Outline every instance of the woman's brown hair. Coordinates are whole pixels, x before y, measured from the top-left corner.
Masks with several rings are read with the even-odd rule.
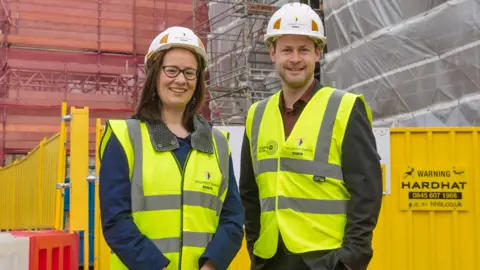
[[[163,63],[164,58],[168,50],[159,52],[155,56],[156,59],[151,66],[146,76],[146,78],[136,110],[135,115],[137,119],[149,122],[156,122],[161,121],[161,113],[163,105],[160,98],[157,93],[156,85],[158,73],[162,71],[161,67]],[[205,75],[205,65],[198,55],[196,55],[198,65],[197,69],[199,72],[197,79],[196,87],[193,95],[191,99],[187,104],[183,116],[183,125],[189,125],[195,114],[200,111],[201,107],[203,104],[206,92]]]

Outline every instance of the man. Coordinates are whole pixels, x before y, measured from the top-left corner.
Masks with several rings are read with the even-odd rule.
[[[371,111],[362,96],[322,86],[314,78],[315,63],[319,61],[325,42],[322,23],[318,15],[306,4],[290,3],[285,5],[274,14],[269,22],[265,40],[282,82],[282,90],[270,97],[252,105],[248,113],[241,160],[240,193],[245,211],[245,226],[247,245],[252,263],[250,268],[266,270],[341,269],[362,270],[367,268],[373,253],[371,245],[373,231],[376,225],[380,210],[382,194],[381,167],[371,126]]]

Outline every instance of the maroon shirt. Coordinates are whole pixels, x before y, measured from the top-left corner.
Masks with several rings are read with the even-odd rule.
[[[316,84],[316,80],[314,80],[310,86],[301,98],[293,104],[293,108],[286,108],[283,95],[283,91],[281,92],[280,97],[280,102],[279,106],[283,121],[284,129],[285,139],[287,139],[291,132],[297,120],[301,114],[306,105],[313,95],[318,89],[315,89]]]

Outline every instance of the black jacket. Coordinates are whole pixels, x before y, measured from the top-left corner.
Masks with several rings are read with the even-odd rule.
[[[380,211],[382,196],[382,176],[379,156],[377,152],[375,139],[372,128],[368,120],[364,104],[361,100],[357,98],[350,117],[344,138],[342,152],[342,168],[345,185],[351,195],[351,199],[348,204],[347,215],[347,223],[345,229],[345,234],[342,248],[335,251],[341,261],[354,270],[362,270],[367,268],[373,253],[371,244],[372,238],[372,232],[376,225]],[[239,183],[241,197],[245,212],[245,227],[247,247],[253,260],[253,245],[259,236],[260,228],[260,208],[258,188],[256,183],[252,164],[249,140],[245,133],[241,155],[241,173]],[[300,230],[302,228],[291,228]]]

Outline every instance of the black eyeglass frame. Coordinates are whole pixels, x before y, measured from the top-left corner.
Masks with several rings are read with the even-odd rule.
[[[200,72],[196,69],[190,68],[185,69],[181,69],[176,66],[163,66],[161,67],[165,75],[170,78],[176,78],[181,73],[183,73],[184,77],[188,80],[194,80],[198,78]],[[168,74],[167,75],[166,68],[172,68],[176,69],[176,74],[172,76]],[[192,70],[195,71],[195,75],[193,78],[189,78],[186,74],[186,73],[184,72],[188,70]]]

